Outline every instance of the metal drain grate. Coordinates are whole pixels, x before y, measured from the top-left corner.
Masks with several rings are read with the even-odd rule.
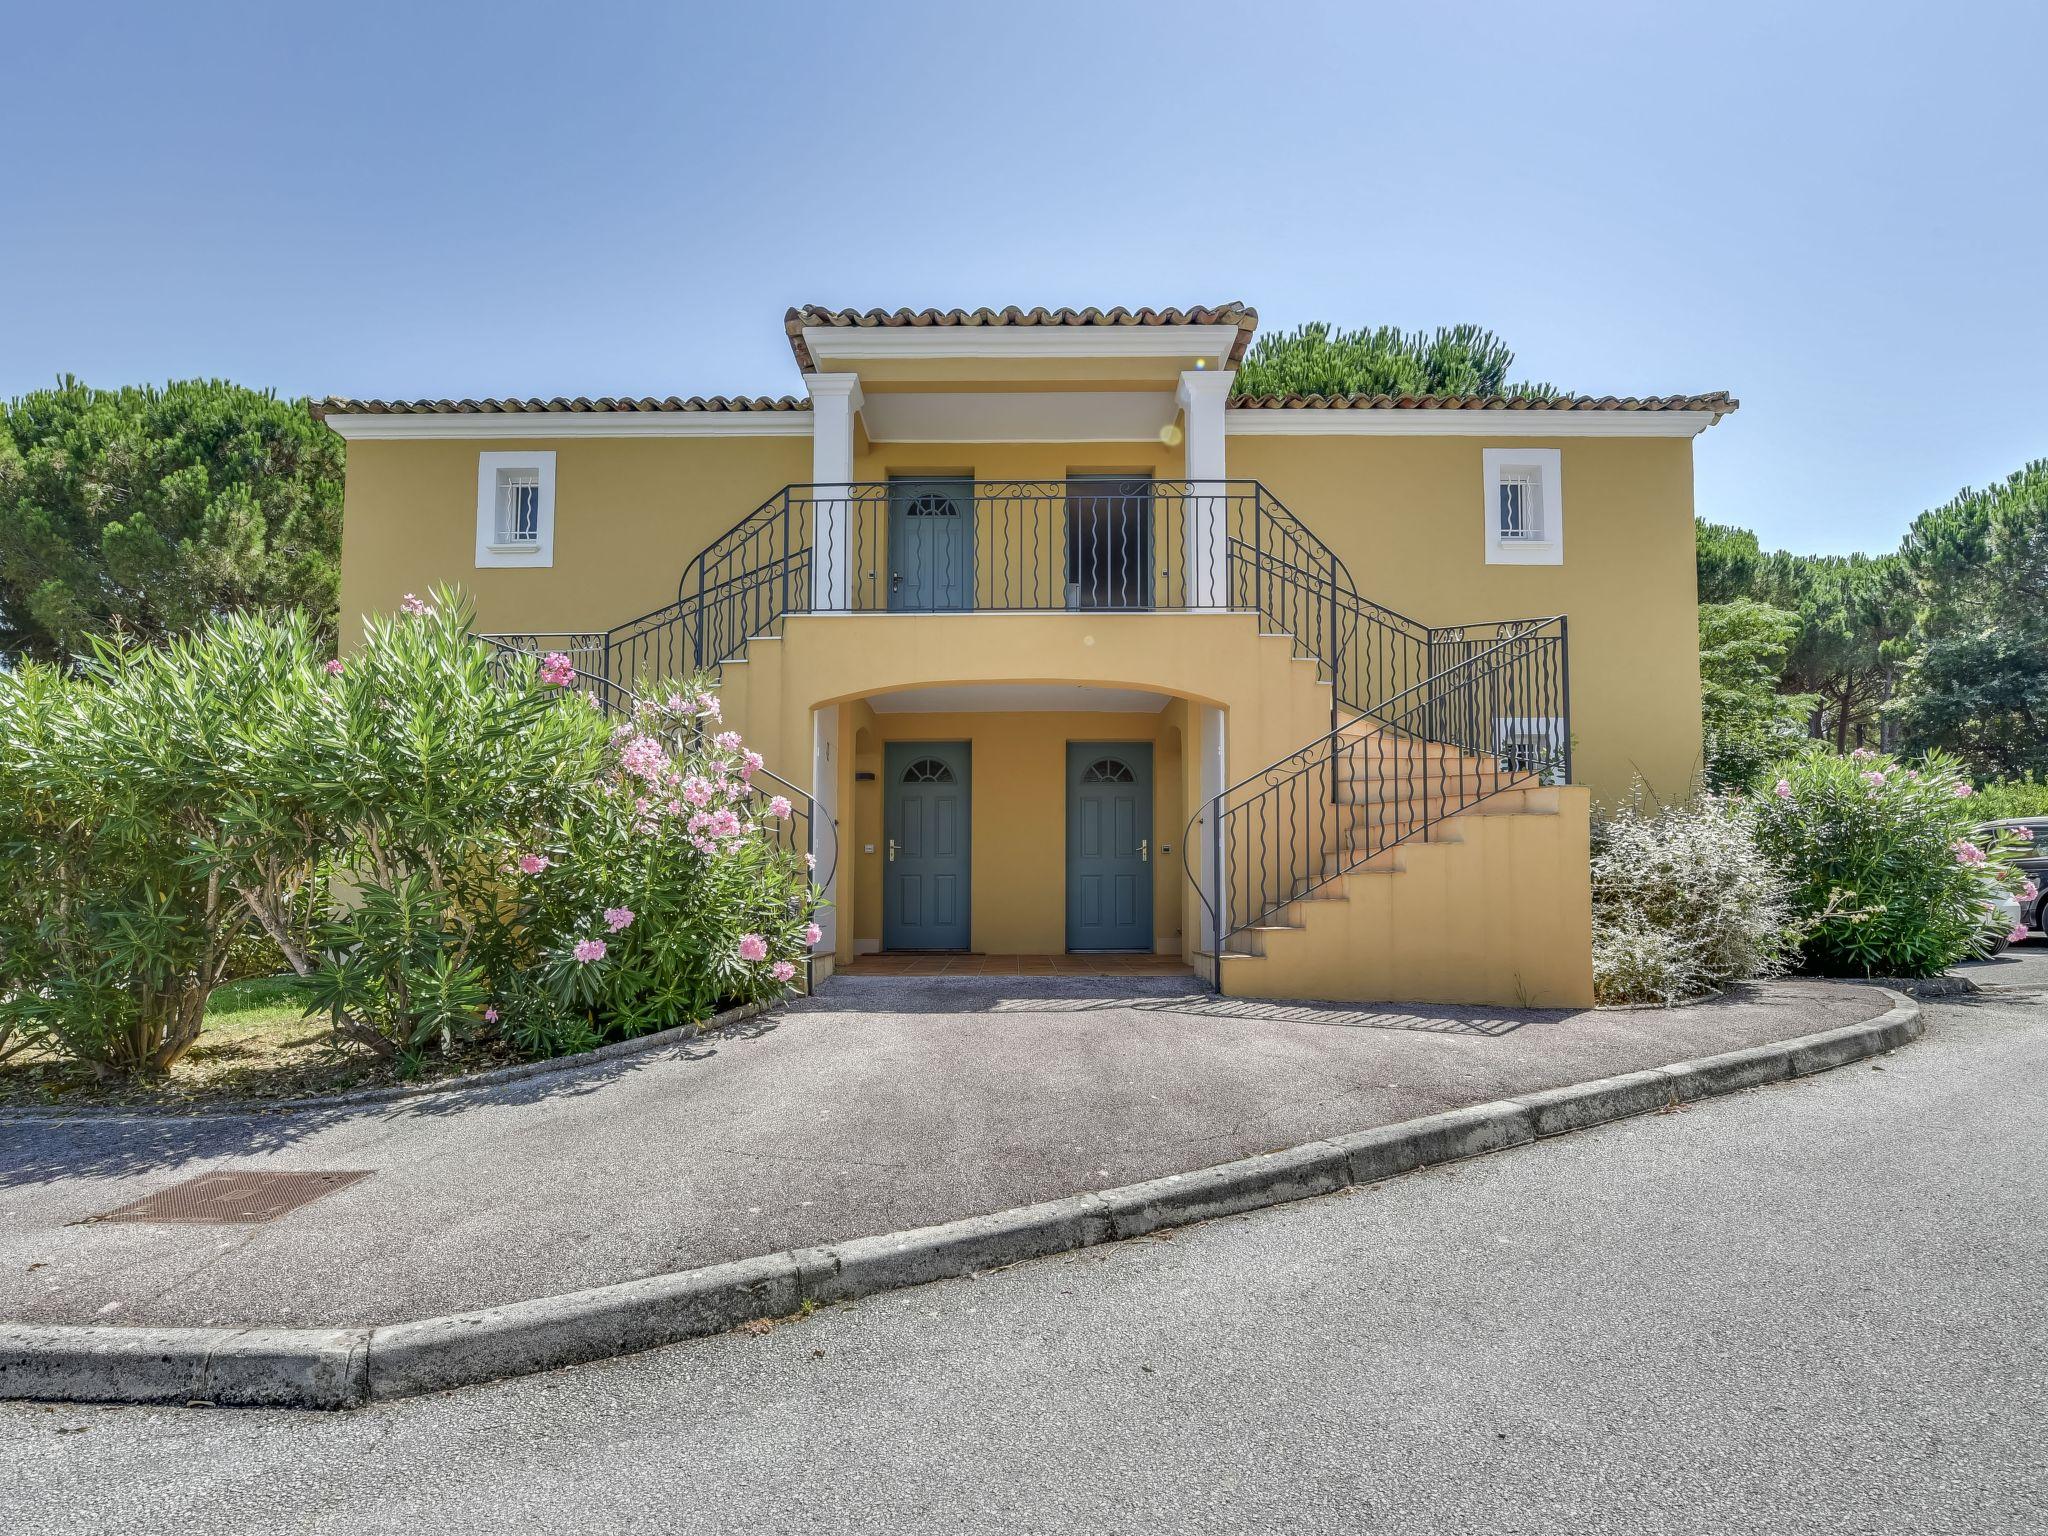
[[[203,1174],[91,1219],[96,1222],[126,1222],[184,1224],[256,1224],[276,1219],[329,1193],[369,1176],[368,1171],[288,1172],[221,1172]]]

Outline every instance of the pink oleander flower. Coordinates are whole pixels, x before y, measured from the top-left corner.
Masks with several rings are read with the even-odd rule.
[[[2028,827],[2023,825],[2007,829],[2013,837],[2023,842],[2033,842],[2035,833]]]
[[[606,944],[600,939],[586,939],[576,943],[573,950],[573,956],[578,963],[586,964],[601,960],[606,954]]]
[[[573,682],[574,668],[570,658],[563,652],[550,652],[543,656],[538,673],[538,679],[544,686],[567,687]]]
[[[2040,893],[2039,887],[2032,879],[2025,881],[2021,889],[2019,899],[2026,903],[2037,899]]]
[[[667,699],[664,706],[667,711],[673,714],[679,714],[685,712],[689,706],[688,701],[678,693],[672,693]]]
[[[2024,942],[2029,935],[2029,931],[2024,921],[2016,923],[2007,936],[2007,943],[2016,944]]]
[[[768,950],[765,938],[757,933],[747,933],[740,938],[737,948],[738,958],[748,962],[759,962],[767,957]]]
[[[413,593],[406,593],[403,598],[400,605],[400,611],[409,616],[423,616],[430,611],[429,605]]]
[[[713,796],[714,787],[710,781],[700,776],[694,775],[684,781],[680,787],[681,798],[692,806],[701,807],[707,804]]]
[[[1794,793],[1793,788],[1788,779],[1781,778],[1776,784],[1774,792],[1777,797],[1783,799],[1791,799]]]
[[[723,731],[714,736],[712,745],[722,752],[734,752],[741,749],[742,739],[738,733],[733,731]]]
[[[324,670],[328,676],[337,676],[342,674],[344,670],[344,662],[339,658],[334,658],[325,663]]]
[[[803,941],[808,946],[815,946],[822,940],[822,928],[814,921],[806,924],[802,932]]]
[[[603,915],[612,933],[616,934],[631,926],[635,919],[635,914],[631,909],[623,907],[606,908]]]
[[[713,813],[711,820],[711,830],[715,836],[723,838],[737,837],[744,829],[738,814],[729,807]]]
[[[658,781],[668,767],[668,758],[660,742],[653,737],[642,734],[633,736],[620,751],[621,767],[629,774],[650,782]]]
[[[1874,770],[1866,772],[1861,775],[1862,781],[1871,788],[1879,788],[1883,786],[1886,780],[1883,772]]]
[[[1966,782],[1959,782],[1954,788],[1953,793],[1956,798],[1963,799],[1971,797],[1974,791],[1971,785]]]
[[[806,869],[815,870],[816,866],[816,857],[814,853],[807,852],[805,856]]]
[[[780,983],[788,983],[794,978],[796,968],[792,962],[784,960],[775,962],[770,968],[770,974],[773,980]]]
[[[760,754],[750,749],[744,752],[740,774],[743,781],[751,779],[752,775],[763,767],[765,761]]]
[[[716,695],[706,692],[699,694],[696,700],[696,709],[699,714],[715,721],[722,719],[722,710],[720,701]]]
[[[486,1007],[482,1016],[485,1022],[494,1024],[499,1021],[500,1017],[499,1011],[494,1007]]]
[[[1967,839],[1955,841],[1952,846],[1957,862],[1965,864],[1983,864],[1987,857],[1979,847]]]
[[[786,796],[776,795],[769,801],[769,812],[776,818],[786,820],[793,815],[793,806]]]
[[[1871,749],[1864,747],[1858,747],[1849,754],[1852,760],[1861,761],[1871,759],[1875,754]]]
[[[521,872],[529,876],[536,875],[550,867],[551,861],[544,856],[530,853],[522,856],[517,863]]]

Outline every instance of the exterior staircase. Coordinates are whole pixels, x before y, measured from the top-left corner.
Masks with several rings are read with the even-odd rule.
[[[1189,942],[1219,991],[1241,996],[1585,1004],[1591,988],[1586,796],[1571,787],[1566,621],[1562,617],[1433,628],[1362,598],[1336,555],[1256,482],[1148,482],[1142,505],[1169,530],[1156,544],[1171,560],[1190,517],[1220,518],[1224,566],[1208,576],[1170,568],[1142,606],[1245,613],[1281,665],[1259,702],[1277,701],[1308,741],[1202,805],[1181,839],[1201,923]],[[603,699],[641,681],[713,673],[735,722],[768,718],[782,699],[790,615],[886,611],[888,594],[854,584],[822,604],[811,579],[822,527],[853,544],[852,570],[882,567],[887,486],[786,487],[698,555],[679,584],[677,602],[604,632],[488,636],[516,651],[564,650]],[[1054,526],[1072,491],[1041,481],[974,487],[974,511],[996,505],[1002,528],[1029,527],[1015,562],[968,572],[967,583],[998,583],[964,609],[1058,610],[1072,601],[1035,551],[1058,548]],[[816,842],[829,822],[806,794],[801,801]]]

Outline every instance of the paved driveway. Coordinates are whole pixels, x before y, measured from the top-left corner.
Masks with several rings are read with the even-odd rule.
[[[1886,1008],[1882,993],[1832,984],[1785,984],[1686,1010],[1594,1013],[1273,1005],[1216,999],[1174,979],[834,979],[818,998],[676,1050],[503,1086],[346,1110],[169,1119],[129,1116],[55,1124],[0,1120],[0,1319],[44,1322],[378,1324],[588,1287],[661,1271],[918,1225],[1189,1169],[1451,1107],[1856,1022]],[[220,1169],[372,1170],[375,1174],[267,1225],[234,1227],[93,1224],[86,1219],[195,1174]]]

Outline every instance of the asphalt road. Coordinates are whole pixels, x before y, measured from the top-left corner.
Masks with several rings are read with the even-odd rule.
[[[1137,978],[834,978],[823,995],[712,1037],[599,1066],[386,1105],[239,1116],[138,1115],[0,1124],[0,1318],[37,1324],[347,1326],[411,1320],[974,1215],[1171,1174],[1451,1108],[1859,1022],[1890,1006],[1873,989],[1790,982],[1682,1010],[1558,1011],[1259,1003],[1190,993],[1185,979]],[[94,1217],[203,1173],[225,1171],[364,1171],[371,1175],[273,1223],[239,1227],[94,1222]]]
[[[835,1308],[757,1337],[731,1336],[557,1374],[337,1416],[0,1405],[0,1503],[11,1529],[39,1532],[903,1531],[1996,1532],[2048,1531],[2048,992],[2048,953],[1984,977],[2017,990],[1928,1007],[1928,1038],[1884,1060],[1274,1211]]]

